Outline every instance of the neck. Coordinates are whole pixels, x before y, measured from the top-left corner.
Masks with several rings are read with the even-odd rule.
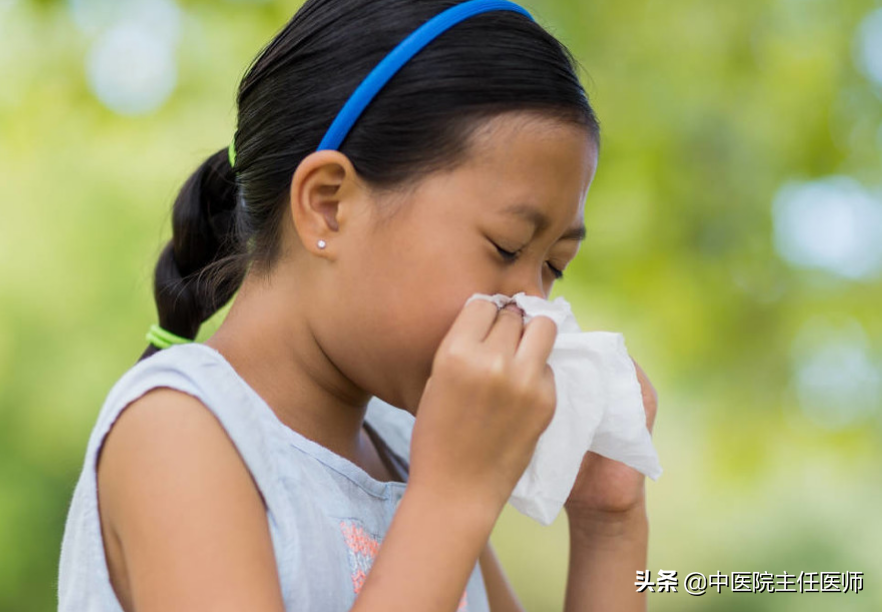
[[[368,440],[362,427],[369,394],[359,388],[340,371],[325,353],[311,330],[308,305],[308,292],[292,283],[297,276],[282,264],[265,279],[248,272],[225,320],[219,328],[205,343],[222,354],[238,373],[267,403],[283,424],[358,465],[365,465]]]

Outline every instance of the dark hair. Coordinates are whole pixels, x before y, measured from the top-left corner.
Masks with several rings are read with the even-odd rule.
[[[172,215],[173,235],[156,264],[154,292],[161,326],[176,335],[195,339],[200,325],[228,302],[239,287],[249,266],[267,273],[279,256],[283,215],[287,207],[291,177],[302,159],[315,150],[337,113],[360,82],[387,53],[424,22],[459,2],[454,0],[307,0],[280,32],[258,54],[241,81],[237,94],[238,126],[235,135],[235,171],[230,165],[226,146],[209,157],[185,183],[175,201]],[[579,63],[557,39],[527,16],[511,11],[490,11],[468,18],[439,35],[396,73],[359,117],[339,149],[350,160],[362,179],[374,190],[400,190],[435,171],[453,168],[466,161],[470,137],[484,120],[507,111],[533,111],[586,128],[599,148],[601,129],[575,70]],[[158,351],[151,344],[140,359]]]

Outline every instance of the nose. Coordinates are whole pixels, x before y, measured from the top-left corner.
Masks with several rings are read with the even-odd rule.
[[[517,282],[513,282],[508,285],[503,293],[510,296],[523,291],[526,295],[547,299],[547,294],[544,287],[542,285],[542,279],[525,282],[523,281]]]

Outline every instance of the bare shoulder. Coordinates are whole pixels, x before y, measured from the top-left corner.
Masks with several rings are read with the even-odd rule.
[[[105,439],[99,454],[97,472],[100,521],[113,587],[125,611],[213,609],[219,611],[245,609],[280,612],[284,609],[264,502],[241,456],[219,421],[201,401],[191,395],[168,388],[155,388],[128,405],[120,414]]]

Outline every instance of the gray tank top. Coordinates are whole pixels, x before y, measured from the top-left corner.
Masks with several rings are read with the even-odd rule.
[[[109,580],[98,514],[95,460],[107,433],[123,409],[152,388],[169,387],[196,396],[219,420],[240,453],[267,505],[267,515],[285,606],[287,611],[310,612],[315,611],[340,612],[351,609],[381,544],[406,487],[406,482],[379,482],[355,464],[284,425],[260,396],[243,380],[220,353],[201,342],[171,346],[137,363],[118,380],[107,396],[88,441],[83,467],[75,487],[64,528],[59,565],[58,592],[59,612],[123,612]],[[365,418],[366,428],[392,471],[407,469],[414,416],[375,398],[369,402]],[[490,612],[480,567],[476,562],[456,612]]]

